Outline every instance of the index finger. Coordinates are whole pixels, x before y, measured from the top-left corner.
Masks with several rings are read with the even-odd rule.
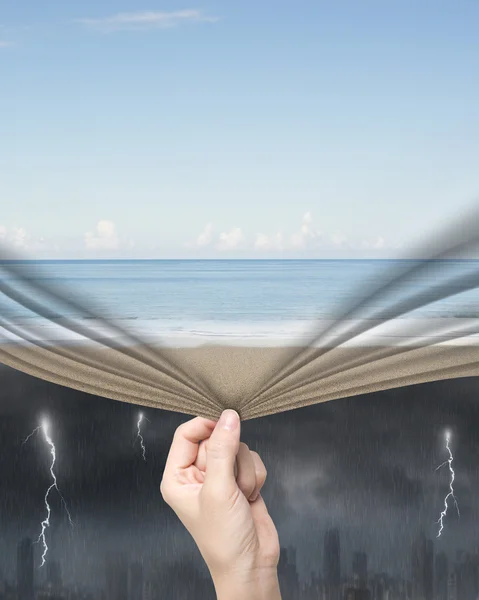
[[[173,440],[167,459],[165,467],[165,472],[178,469],[186,468],[192,465],[197,459],[199,447],[199,442],[209,438],[216,426],[216,422],[201,417],[197,417],[184,423],[177,428],[174,435]]]

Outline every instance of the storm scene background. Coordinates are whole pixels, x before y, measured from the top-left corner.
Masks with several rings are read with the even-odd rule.
[[[279,570],[284,597],[321,598],[320,584],[339,558],[341,586],[349,584],[362,564],[359,552],[366,554],[370,594],[386,596],[386,576],[406,587],[395,586],[389,597],[414,597],[414,549],[422,535],[433,544],[435,556],[446,554],[452,573],[464,550],[475,567],[469,592],[457,593],[457,600],[474,600],[479,552],[479,379],[467,378],[412,386],[338,400],[242,423],[242,439],[262,456],[269,473],[263,494],[278,530],[283,551]],[[40,591],[53,578],[64,591],[38,597],[73,598],[116,598],[113,579],[141,580],[141,594],[125,589],[123,598],[214,598],[213,590],[200,555],[190,536],[161,496],[159,487],[165,462],[175,429],[191,416],[146,408],[142,432],[146,448],[146,463],[136,436],[139,408],[58,386],[2,366],[0,370],[0,445],[1,449],[0,544],[1,593],[8,599],[18,582],[18,543],[26,537],[37,540],[45,514],[44,495],[51,482],[49,472],[51,457],[42,435],[33,436],[24,446],[21,442],[47,417],[51,425],[50,434],[57,448],[56,476],[75,525],[71,528],[58,496],[51,495],[52,516],[47,538],[49,549],[46,565],[40,569],[41,547],[34,544],[35,584]],[[459,516],[450,500],[443,533],[437,538],[439,517],[449,488],[450,475],[447,466],[435,471],[448,457],[445,445],[445,431],[450,430],[456,477],[454,487],[460,511]],[[339,547],[327,541],[331,529],[339,531]],[[382,587],[373,585],[375,577],[382,577]],[[433,589],[420,592],[421,597],[430,597]]]

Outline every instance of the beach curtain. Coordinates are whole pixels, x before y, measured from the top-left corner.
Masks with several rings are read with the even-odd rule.
[[[305,336],[280,349],[249,349],[250,359],[255,366],[254,380],[247,389],[224,389],[218,383],[225,374],[222,369],[244,371],[244,351],[233,348],[199,349],[196,354],[217,351],[226,359],[217,361],[214,370],[203,369],[200,361],[185,363],[184,355],[108,317],[87,298],[79,298],[72,292],[49,279],[47,270],[40,272],[37,266],[4,247],[0,248],[0,362],[44,380],[107,398],[216,420],[225,408],[233,408],[246,420],[340,398],[430,381],[479,375],[479,303],[474,292],[479,286],[479,262],[472,257],[477,256],[479,238],[479,209],[474,209],[451,226],[433,234],[427,242],[412,249],[400,260],[390,262],[359,290],[351,290],[351,301],[342,306],[338,316],[329,321],[319,320]],[[467,312],[458,312],[455,318],[408,319],[404,318],[431,304],[454,298],[465,298]],[[385,333],[371,337],[373,330]]]

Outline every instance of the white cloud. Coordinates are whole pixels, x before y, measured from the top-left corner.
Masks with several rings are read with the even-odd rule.
[[[245,237],[240,227],[236,227],[230,231],[221,233],[219,237],[219,242],[217,246],[217,249],[222,251],[236,249],[245,241]]]
[[[297,233],[291,236],[291,246],[294,248],[304,248],[306,244],[304,239],[301,234]]]
[[[268,248],[270,243],[270,239],[267,235],[259,233],[256,238],[255,245],[256,248],[261,249],[266,249]]]
[[[379,236],[372,242],[366,240],[361,243],[361,247],[367,249],[378,249],[378,250],[382,249],[387,248],[386,240],[383,236]]]
[[[258,233],[256,239],[255,248],[259,250],[273,250],[278,251],[290,249],[302,249],[310,247],[313,242],[316,243],[320,241],[322,235],[320,231],[316,230],[313,224],[313,219],[311,214],[308,210],[303,216],[300,229],[289,237],[289,242],[285,241],[283,233],[279,231],[275,234],[269,236],[262,233]]]
[[[27,246],[28,235],[26,231],[23,227],[12,227],[11,240],[13,246],[19,248],[26,248]]]
[[[316,226],[311,212],[307,211],[303,214],[302,218],[295,231],[285,232],[279,230],[275,233],[257,232],[253,238],[249,240],[249,233],[244,232],[242,228],[236,227],[222,233],[218,236],[214,234],[213,225],[209,222],[197,238],[185,244],[185,247],[192,249],[207,248],[223,251],[230,250],[245,251],[253,256],[256,252],[258,256],[271,253],[289,253],[293,255],[306,254],[311,256],[319,252],[329,256],[339,254],[344,255],[345,252],[370,252],[373,256],[398,247],[393,245],[386,238],[381,235],[363,241],[340,230],[326,233],[319,230]]]
[[[30,236],[26,230],[26,229],[22,227],[14,226],[9,229],[4,226],[0,226],[0,241],[4,242],[5,244],[18,250],[24,250],[29,248]]]
[[[213,227],[212,223],[208,223],[203,231],[198,237],[196,243],[197,246],[202,247],[208,246],[211,243],[213,234]]]
[[[311,225],[313,220],[312,217],[311,213],[309,211],[303,215],[303,226],[309,226]]]
[[[331,240],[334,246],[341,248],[347,245],[348,241],[346,236],[341,232],[337,231],[331,235]]]
[[[116,231],[116,227],[113,222],[106,220],[102,220],[97,223],[95,230],[95,233],[89,232],[85,233],[85,247],[90,250],[117,250],[120,246],[120,242]]]
[[[308,210],[303,216],[301,227],[299,232],[295,233],[291,236],[291,246],[294,248],[307,248],[314,241],[316,242],[320,240],[321,236],[321,232],[315,229],[313,223],[313,219],[311,214]]]
[[[270,236],[260,233],[257,234],[255,244],[255,248],[259,250],[282,250],[284,245],[283,235],[282,232],[278,232],[274,235]]]
[[[109,17],[101,18],[91,18],[81,19],[77,21],[86,26],[103,31],[137,30],[154,29],[162,29],[174,27],[184,23],[217,22],[219,19],[215,17],[209,17],[205,15],[199,10],[182,10],[178,11],[144,11],[128,13],[120,13]]]
[[[12,46],[13,44],[10,42],[6,40],[0,40],[0,48],[7,48]]]

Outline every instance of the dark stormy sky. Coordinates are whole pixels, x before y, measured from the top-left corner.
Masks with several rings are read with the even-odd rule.
[[[437,550],[446,550],[452,558],[457,548],[469,549],[479,545],[479,379],[470,378],[415,386],[344,399],[243,423],[243,440],[260,453],[269,471],[264,496],[277,526],[282,546],[296,545],[299,572],[302,578],[321,568],[324,531],[330,526],[340,527],[343,569],[349,572],[353,550],[367,550],[372,572],[381,570],[409,576],[410,544],[421,528],[433,540],[438,530],[436,523],[448,490],[449,474],[447,467],[434,471],[446,458],[444,430],[451,429],[456,477],[455,488],[461,514],[459,519],[451,504],[442,537],[434,543]],[[139,446],[134,444],[139,408],[50,384],[2,366],[0,370],[0,571],[13,576],[16,543],[24,534],[37,538],[44,513],[43,495],[49,484],[50,453],[40,433],[22,447],[22,440],[46,417],[51,421],[51,436],[57,447],[56,475],[75,524],[71,529],[57,497],[53,496],[48,558],[61,559],[65,580],[96,584],[102,582],[104,556],[112,550],[123,549],[134,559],[161,569],[184,556],[202,566],[196,547],[158,491],[166,456],[176,427],[190,416],[147,409],[143,431],[147,450],[147,462],[143,462]]]

